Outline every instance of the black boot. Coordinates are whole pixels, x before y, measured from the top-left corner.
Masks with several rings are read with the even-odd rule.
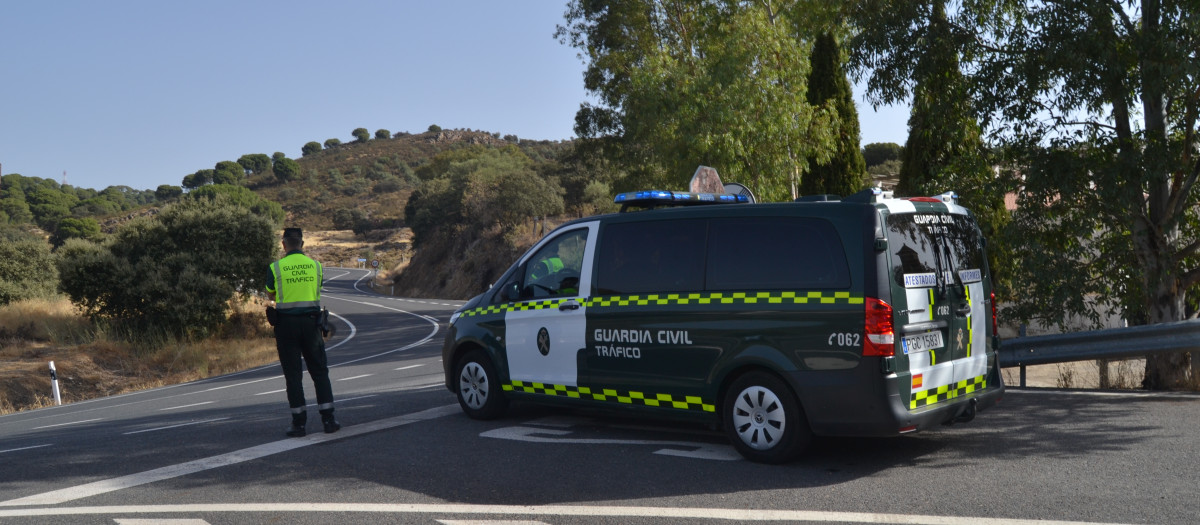
[[[341,426],[334,417],[332,409],[321,413],[322,421],[325,433],[333,433],[340,429]]]
[[[306,429],[305,429],[307,417],[307,412],[292,413],[292,423],[290,428],[286,432],[287,437],[302,437],[306,435]]]

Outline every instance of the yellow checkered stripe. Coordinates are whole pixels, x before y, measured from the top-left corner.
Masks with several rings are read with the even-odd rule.
[[[657,294],[622,296],[606,296],[591,298],[579,303],[588,308],[663,305],[763,304],[843,304],[860,305],[865,303],[863,297],[853,295],[849,292],[795,291],[781,292],[728,292],[669,294]],[[512,311],[538,310],[559,307],[565,299],[556,299],[547,301],[536,301],[495,305],[463,311],[463,317],[501,313]]]
[[[684,396],[680,399],[666,393],[648,394],[634,391],[622,392],[612,389],[595,389],[583,386],[575,387],[534,382],[515,381],[503,385],[503,390],[507,392],[519,392],[564,397],[576,399],[587,399],[610,402],[687,410],[700,410],[706,412],[715,412],[715,405],[705,403],[699,396]]]
[[[586,302],[588,307],[667,305],[687,305],[692,304],[701,305],[724,304],[863,304],[863,298],[854,296],[849,292],[825,292],[817,291],[803,292],[788,291],[784,292],[727,292],[676,294],[658,294],[626,296],[610,296],[593,298]]]
[[[974,378],[961,381],[951,385],[946,385],[918,392],[914,392],[910,402],[910,410],[931,405],[988,388],[985,376],[979,376]]]
[[[516,303],[511,303],[500,305],[495,305],[467,310],[460,314],[464,317],[485,315],[515,311],[541,310],[552,308],[558,308],[567,299],[555,299],[544,301],[535,301]]]

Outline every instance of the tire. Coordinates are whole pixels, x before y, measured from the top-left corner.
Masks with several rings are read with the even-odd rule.
[[[502,416],[507,409],[508,402],[498,381],[494,366],[483,351],[473,349],[459,360],[455,369],[458,380],[457,398],[462,409],[470,418],[483,420],[494,419]]]
[[[812,434],[804,413],[796,396],[784,381],[775,375],[760,371],[753,371],[738,377],[727,390],[722,407],[723,425],[727,435],[738,452],[748,460],[764,463],[782,463],[795,459],[807,446],[811,440]]]

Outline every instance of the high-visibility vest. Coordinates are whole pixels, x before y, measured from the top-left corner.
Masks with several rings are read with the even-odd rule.
[[[281,311],[303,308],[320,309],[320,290],[323,278],[323,268],[320,263],[300,253],[291,253],[273,263],[271,267],[275,281],[275,290],[268,289],[276,294],[276,308]]]

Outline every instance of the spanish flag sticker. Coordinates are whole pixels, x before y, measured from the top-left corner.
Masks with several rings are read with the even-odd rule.
[[[916,374],[912,376],[912,389],[915,390],[921,388],[923,385],[923,374]]]

